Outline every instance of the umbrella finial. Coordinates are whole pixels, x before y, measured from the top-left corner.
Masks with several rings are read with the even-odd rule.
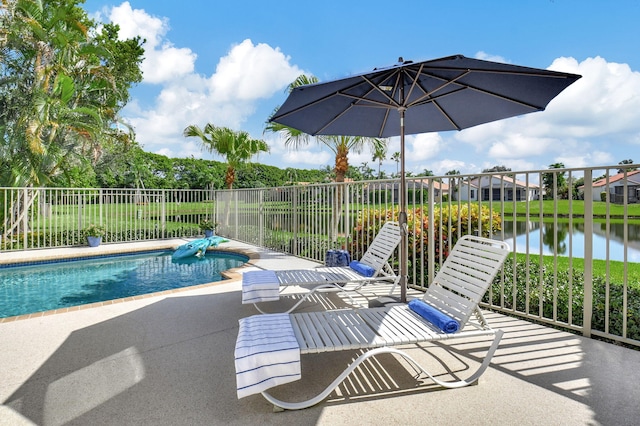
[[[404,61],[403,57],[401,55],[398,59],[398,63],[403,63]]]

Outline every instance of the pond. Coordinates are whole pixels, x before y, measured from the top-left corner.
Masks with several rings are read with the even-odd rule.
[[[575,258],[584,258],[584,224],[574,224],[570,230],[568,223],[558,223],[555,229],[553,223],[544,223],[541,229],[538,222],[517,222],[515,233],[512,221],[505,221],[503,225],[505,240],[513,247],[515,243],[516,252],[525,253],[527,248],[527,227],[528,229],[528,236],[529,254],[539,254],[542,246],[542,255],[554,255],[554,236],[557,237],[556,253],[560,256],[571,256]],[[593,258],[603,260],[607,259],[607,248],[609,252],[609,260],[624,261],[624,224],[610,224],[609,243],[607,247],[606,230],[604,223],[595,223],[593,235]],[[640,225],[627,225],[627,262],[640,263]]]

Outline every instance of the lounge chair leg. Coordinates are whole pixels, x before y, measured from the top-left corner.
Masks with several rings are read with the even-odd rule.
[[[489,365],[492,358],[498,346],[503,334],[503,330],[495,330],[495,337],[482,363],[476,371],[468,379],[451,382],[438,380],[434,377],[404,351],[391,347],[383,347],[370,350],[362,354],[355,360],[330,384],[321,392],[316,396],[305,401],[295,403],[282,401],[275,398],[266,392],[262,392],[263,397],[269,402],[274,405],[274,412],[279,411],[304,409],[310,407],[319,403],[328,397],[346,378],[352,372],[363,362],[367,359],[385,353],[390,353],[398,355],[406,359],[415,369],[420,371],[429,377],[432,381],[441,386],[447,388],[458,388],[473,385],[477,385],[479,378],[484,372]]]

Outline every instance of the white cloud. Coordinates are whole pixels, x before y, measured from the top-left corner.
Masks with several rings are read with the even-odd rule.
[[[108,15],[111,20],[121,25],[121,36],[126,38],[138,35],[147,39],[145,46],[145,59],[142,65],[145,83],[155,83],[160,85],[160,90],[151,106],[143,106],[134,100],[123,111],[125,117],[135,128],[138,140],[147,150],[173,157],[204,156],[199,143],[195,138],[188,140],[182,136],[183,129],[192,123],[201,126],[209,122],[217,126],[224,126],[239,130],[241,125],[255,112],[257,103],[263,99],[267,99],[279,92],[304,71],[289,63],[290,58],[286,56],[278,49],[262,43],[254,44],[248,39],[234,46],[219,60],[215,71],[209,75],[195,73],[196,54],[189,49],[175,47],[166,37],[169,30],[168,19],[151,16],[142,9],[133,9],[127,1],[112,9]]]
[[[282,157],[284,161],[292,167],[297,168],[303,168],[316,169],[323,168],[323,166],[330,165],[333,169],[334,163],[334,157],[331,152],[310,150],[302,149],[296,150],[288,150]]]
[[[439,175],[455,168],[469,174],[500,164],[518,171],[544,168],[554,162],[562,162],[568,167],[611,164],[630,157],[640,143],[640,121],[637,117],[640,106],[640,73],[623,64],[610,62],[598,56],[579,61],[569,57],[557,58],[548,68],[584,76],[552,100],[546,111],[495,122],[454,133],[412,135],[406,138],[406,168],[417,173],[429,168]],[[217,63],[215,70],[197,70],[197,54],[189,48],[175,45],[170,41],[170,27],[168,18],[153,16],[141,9],[134,9],[128,1],[101,13],[120,25],[122,38],[137,36],[146,38],[143,68],[145,88],[158,88],[152,100],[133,99],[123,112],[124,117],[134,125],[139,142],[148,150],[173,157],[203,156],[198,139],[184,139],[182,130],[189,124],[203,125],[209,122],[239,130],[250,125],[258,126],[266,117],[255,117],[257,109],[277,105],[276,94],[283,96],[283,89],[303,71],[291,63],[291,58],[278,48],[246,39],[230,46],[228,52],[198,52],[202,55],[216,55]],[[334,153],[312,144],[304,150],[287,150],[278,138],[270,136],[271,155],[260,159],[282,167],[333,167]],[[388,171],[395,172],[397,164],[389,157],[400,150],[398,138],[390,138],[387,158],[384,164]],[[355,167],[366,161],[374,168],[370,152],[366,150],[359,155],[350,155],[350,161]],[[506,63],[512,63],[502,56],[479,51],[476,58]]]
[[[422,169],[428,169],[432,170],[435,175],[443,175],[449,171],[456,170],[463,174],[470,170],[474,171],[478,168],[474,165],[470,165],[463,161],[459,160],[455,160],[445,159],[446,160],[437,161],[424,166]]]
[[[194,66],[197,55],[188,48],[177,48],[164,38],[169,29],[169,22],[167,18],[160,18],[151,16],[142,9],[133,9],[128,1],[112,8],[109,14],[109,19],[120,26],[119,37],[123,39],[139,36],[146,40],[144,46],[145,50],[144,59],[141,65],[141,69],[143,73],[143,82],[156,84],[168,81],[174,78],[194,72]]]
[[[627,64],[610,63],[598,56],[579,62],[572,58],[557,58],[548,69],[582,75],[582,78],[559,94],[548,106],[546,111],[494,122],[464,130],[452,136],[459,142],[466,144],[491,167],[497,164],[504,165],[515,170],[525,166],[532,168],[548,167],[549,157],[555,158],[554,162],[562,162],[568,167],[610,163],[622,160],[614,157],[608,150],[640,142],[640,122],[637,118],[637,113],[640,109],[640,73],[632,71]]]
[[[505,63],[511,63],[504,58],[504,57],[497,55],[492,55],[483,51],[480,51],[476,53],[475,58],[478,59],[496,62]]]
[[[437,133],[425,133],[423,134],[413,135],[405,137],[406,149],[405,157],[417,162],[434,158],[437,156],[442,149],[443,139],[441,135]]]
[[[548,69],[579,74],[584,76],[551,102],[545,114],[550,116],[549,121],[554,124],[561,120],[565,122],[564,133],[572,136],[587,137],[606,134],[626,137],[631,134],[637,135],[640,130],[640,122],[636,112],[640,110],[640,72],[633,72],[628,65],[610,62],[600,57],[588,58],[580,63],[573,58],[562,58],[555,60]]]
[[[210,80],[211,90],[220,101],[253,100],[271,97],[276,90],[280,90],[289,84],[303,72],[296,67],[292,67],[289,63],[290,58],[286,56],[278,49],[262,43],[255,45],[248,39],[233,47],[228,55],[220,59],[215,73]]]

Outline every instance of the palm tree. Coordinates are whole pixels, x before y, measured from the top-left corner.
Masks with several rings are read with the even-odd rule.
[[[391,157],[392,160],[396,162],[396,177],[399,173],[399,171],[398,169],[401,156],[400,152],[394,152]]]
[[[335,155],[335,165],[334,169],[336,182],[340,183],[344,182],[347,173],[349,169],[348,156],[350,152],[360,153],[366,144],[370,144],[374,152],[378,146],[387,145],[384,139],[355,136],[324,135],[315,137],[316,142],[323,144],[329,148]],[[267,121],[264,132],[277,133],[283,136],[285,145],[297,149],[300,147],[308,145],[311,136],[297,129],[277,123]],[[332,240],[336,241],[338,234],[338,228],[342,211],[343,188],[338,185],[333,201],[332,216]],[[303,74],[288,86],[289,93],[297,87],[318,82],[317,76],[307,76]],[[277,107],[273,112],[277,111]]]
[[[386,144],[375,148],[372,159],[374,161],[378,160],[378,179],[382,178],[381,177],[381,167],[382,163],[386,158],[387,151],[387,147]]]
[[[203,145],[209,152],[223,156],[226,160],[227,164],[227,170],[225,176],[225,183],[228,189],[232,189],[235,178],[235,173],[238,166],[250,160],[253,156],[262,152],[269,152],[268,144],[262,140],[252,139],[248,133],[244,131],[240,131],[236,132],[226,127],[217,127],[209,123],[202,130],[196,125],[191,125],[186,128],[182,134],[186,137],[199,137]]]

